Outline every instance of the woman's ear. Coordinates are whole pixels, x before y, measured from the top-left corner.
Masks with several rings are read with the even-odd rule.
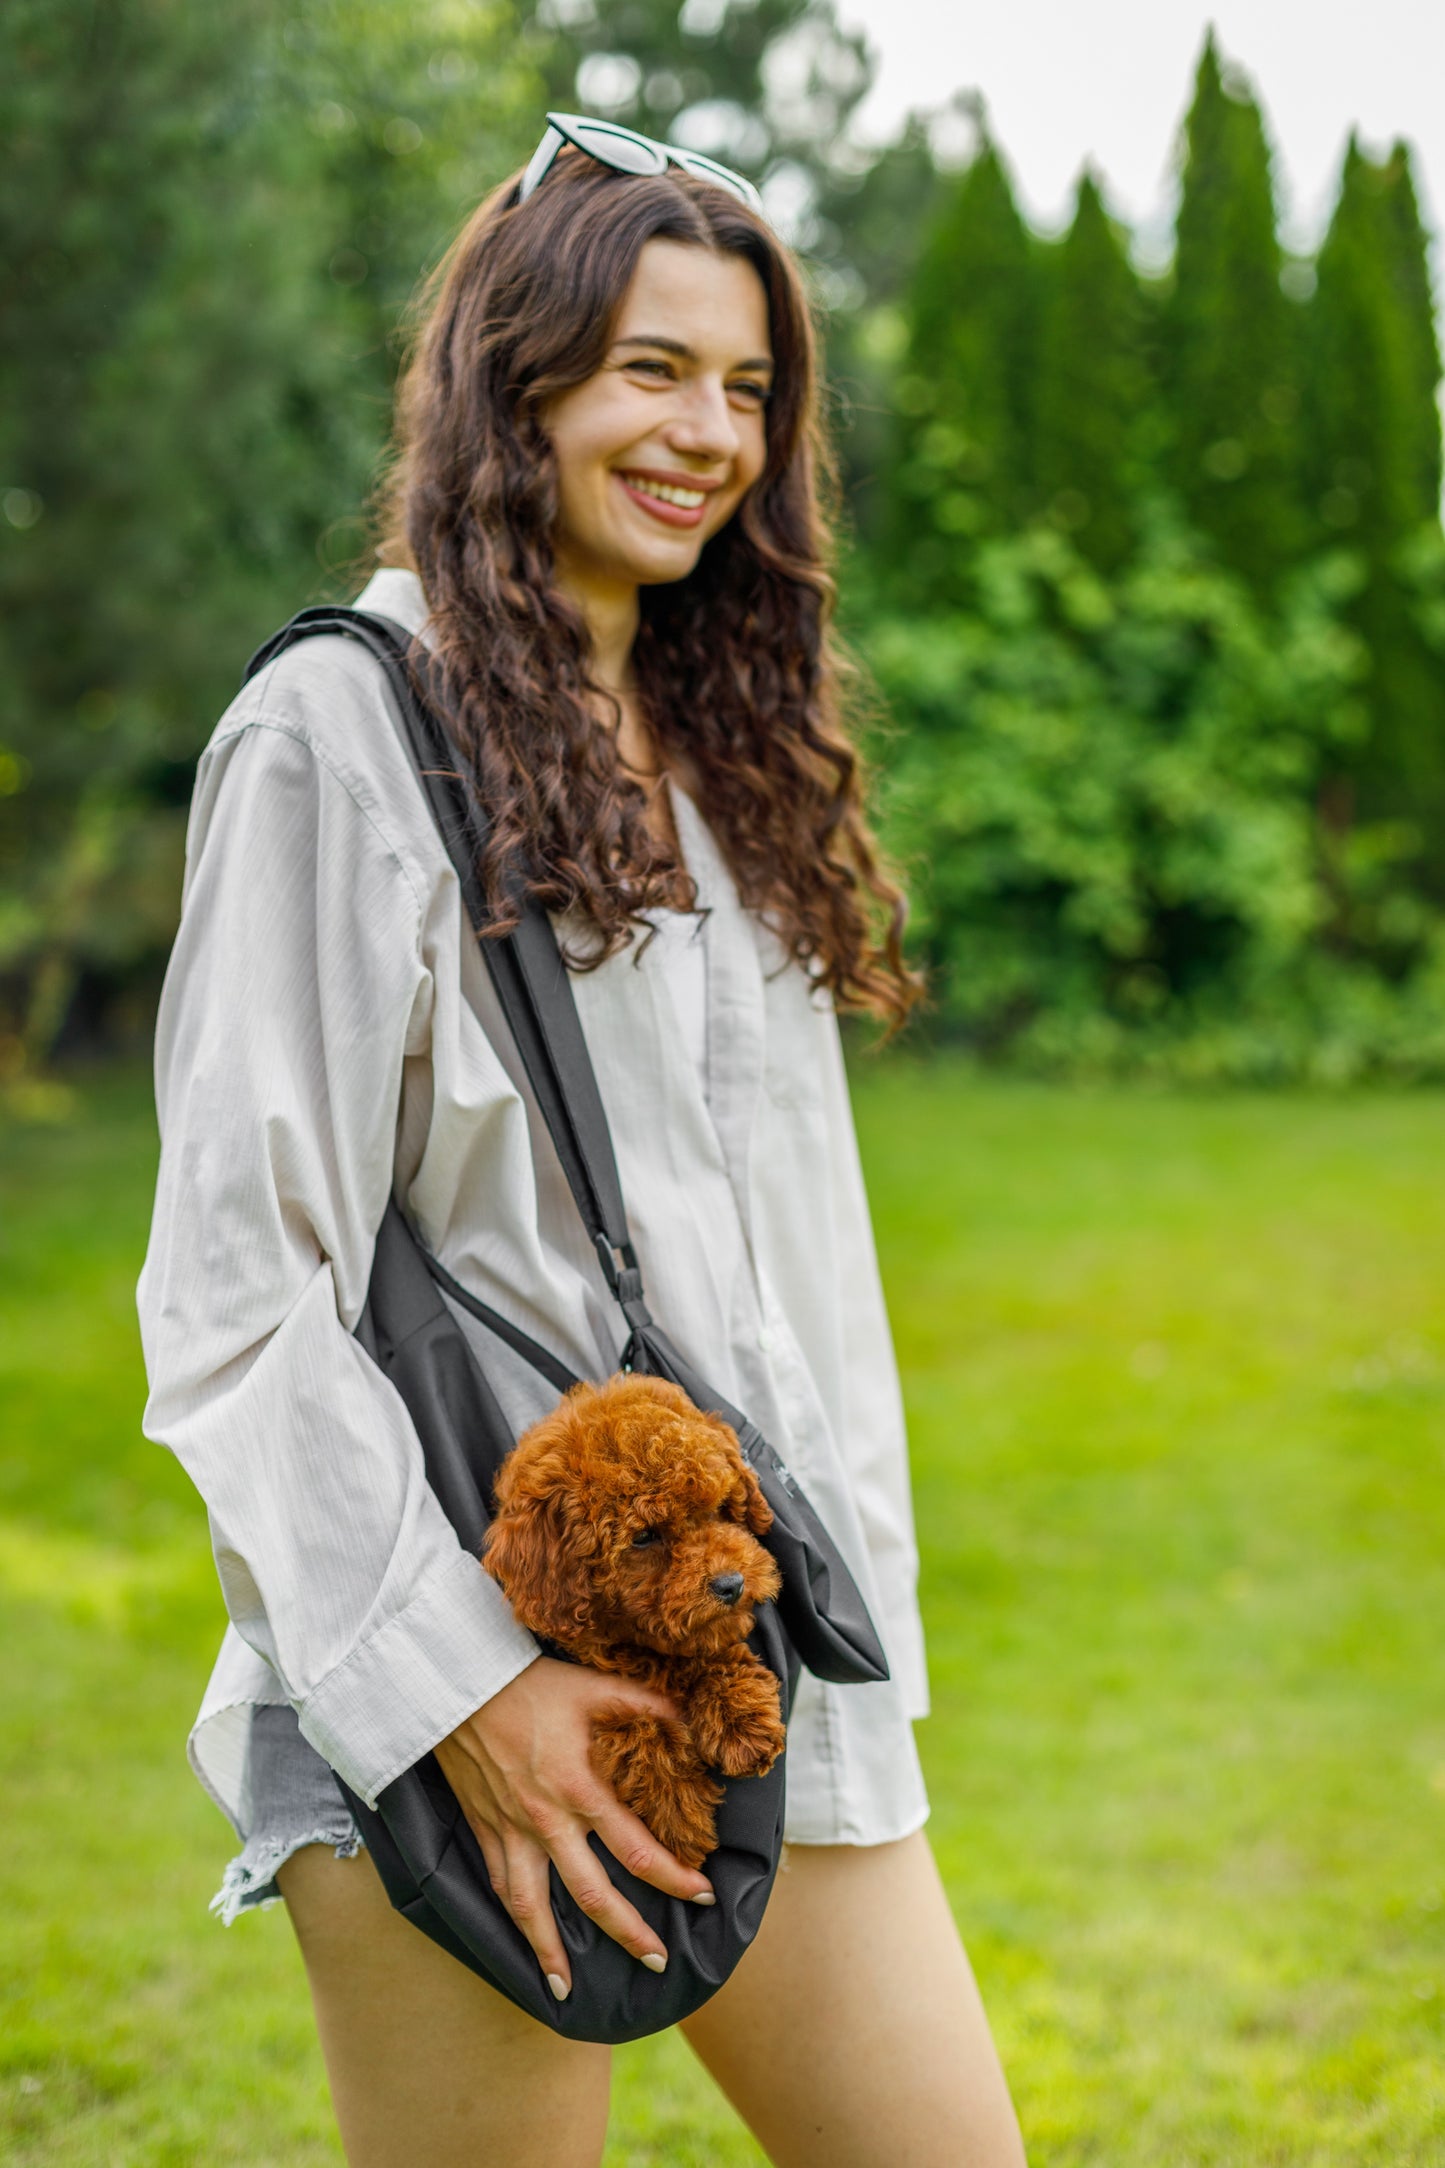
[[[518,1623],[528,1630],[561,1641],[573,1636],[588,1604],[585,1577],[560,1499],[553,1493],[534,1493],[515,1486],[488,1530],[482,1558],[483,1567],[503,1588]]]

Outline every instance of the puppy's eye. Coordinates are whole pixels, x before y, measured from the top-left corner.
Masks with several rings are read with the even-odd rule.
[[[645,1528],[636,1533],[632,1539],[632,1548],[645,1548],[657,1545],[662,1541],[662,1530],[655,1528]]]

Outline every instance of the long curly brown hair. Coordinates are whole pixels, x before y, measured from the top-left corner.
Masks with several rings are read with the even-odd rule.
[[[684,753],[699,781],[702,808],[744,899],[839,1003],[901,1024],[921,989],[901,954],[905,898],[882,861],[865,817],[862,768],[842,715],[839,666],[830,632],[829,529],[818,500],[832,475],[819,427],[813,328],[797,268],[765,222],[722,189],[673,169],[657,178],[620,175],[581,154],[566,153],[523,205],[508,181],[472,215],[424,293],[418,336],[399,390],[395,457],[380,498],[380,559],[416,570],[429,603],[431,646],[413,665],[440,697],[491,824],[479,871],[497,933],[516,925],[516,895],[529,892],[554,912],[580,905],[594,932],[572,963],[589,968],[632,941],[647,909],[696,907],[696,890],[673,852],[649,828],[643,788],[619,761],[616,732],[600,726],[585,619],[556,581],[553,541],[558,502],[557,464],[541,417],[549,399],[597,373],[644,244],[658,237],[740,257],[755,268],[768,299],[775,364],[764,472],[685,580],[643,588],[633,664],[639,699],[664,761]]]

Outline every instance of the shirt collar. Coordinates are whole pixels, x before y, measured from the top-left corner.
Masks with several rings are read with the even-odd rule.
[[[423,633],[428,621],[429,611],[422,585],[415,572],[402,567],[381,567],[374,573],[354,604],[356,608],[388,617],[413,634]]]

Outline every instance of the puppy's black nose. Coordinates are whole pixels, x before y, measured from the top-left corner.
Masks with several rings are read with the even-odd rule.
[[[743,1592],[744,1578],[740,1572],[732,1572],[717,1576],[710,1583],[713,1593],[724,1603],[730,1606],[736,1604]]]

